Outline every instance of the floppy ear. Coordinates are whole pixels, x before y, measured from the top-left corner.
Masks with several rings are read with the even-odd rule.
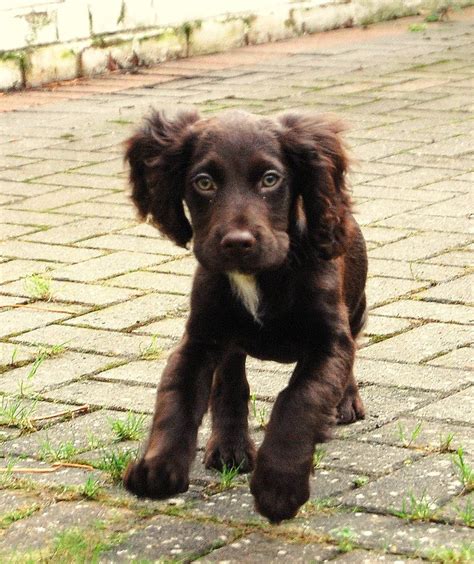
[[[279,133],[283,149],[292,170],[292,181],[297,193],[301,194],[306,218],[307,235],[310,243],[323,259],[330,259],[340,255],[345,251],[347,235],[347,221],[351,208],[350,196],[345,184],[345,175],[348,169],[349,160],[340,134],[345,128],[341,122],[324,116],[297,114],[284,114],[279,120],[283,130]]]
[[[184,179],[187,162],[191,154],[193,134],[191,125],[199,119],[197,112],[180,112],[174,120],[169,120],[160,112],[153,112],[145,121],[144,126],[126,142],[125,160],[130,163],[130,183],[132,187],[131,197],[138,210],[140,218],[145,219],[150,215],[153,221],[162,233],[179,245],[185,247],[192,237],[192,228],[185,214],[183,204]]]

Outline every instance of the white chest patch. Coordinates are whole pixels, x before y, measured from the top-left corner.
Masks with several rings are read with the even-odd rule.
[[[237,272],[229,272],[228,275],[233,293],[239,298],[245,307],[257,322],[260,322],[258,312],[260,297],[258,288],[255,276],[244,274]]]

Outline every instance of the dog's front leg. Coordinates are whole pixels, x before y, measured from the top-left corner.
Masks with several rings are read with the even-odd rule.
[[[271,521],[276,523],[295,516],[300,506],[308,500],[310,493],[309,482],[313,467],[313,454],[315,444],[329,439],[336,419],[336,408],[342,398],[351,370],[354,357],[354,344],[351,337],[343,335],[335,340],[330,347],[331,353],[310,355],[298,362],[288,386],[279,395],[275,403],[262,445],[257,455],[256,467],[251,480],[251,490],[254,496],[256,509]]]
[[[138,462],[130,464],[125,474],[124,481],[125,487],[131,492],[141,497],[148,497],[158,499],[188,490],[190,467],[195,456],[198,428],[207,409],[214,370],[219,356],[202,343],[195,342],[185,337],[182,343],[170,356],[162,377],[158,390],[152,427],[144,454]]]

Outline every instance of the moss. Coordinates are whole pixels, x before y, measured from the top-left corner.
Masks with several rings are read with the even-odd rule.
[[[31,70],[32,66],[28,50],[24,50],[6,51],[0,52],[0,62],[13,62],[17,64],[21,74],[21,86],[24,87],[27,81],[26,79],[27,73]]]

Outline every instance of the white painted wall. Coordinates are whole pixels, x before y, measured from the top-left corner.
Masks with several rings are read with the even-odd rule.
[[[202,0],[0,0],[0,51],[26,48],[28,46],[47,45],[52,43],[86,39],[94,35],[128,31],[140,28],[164,27],[181,25],[188,21],[244,14],[249,12],[263,14],[284,8],[313,7],[324,4],[348,3],[344,0],[304,0],[293,2],[289,0]]]

